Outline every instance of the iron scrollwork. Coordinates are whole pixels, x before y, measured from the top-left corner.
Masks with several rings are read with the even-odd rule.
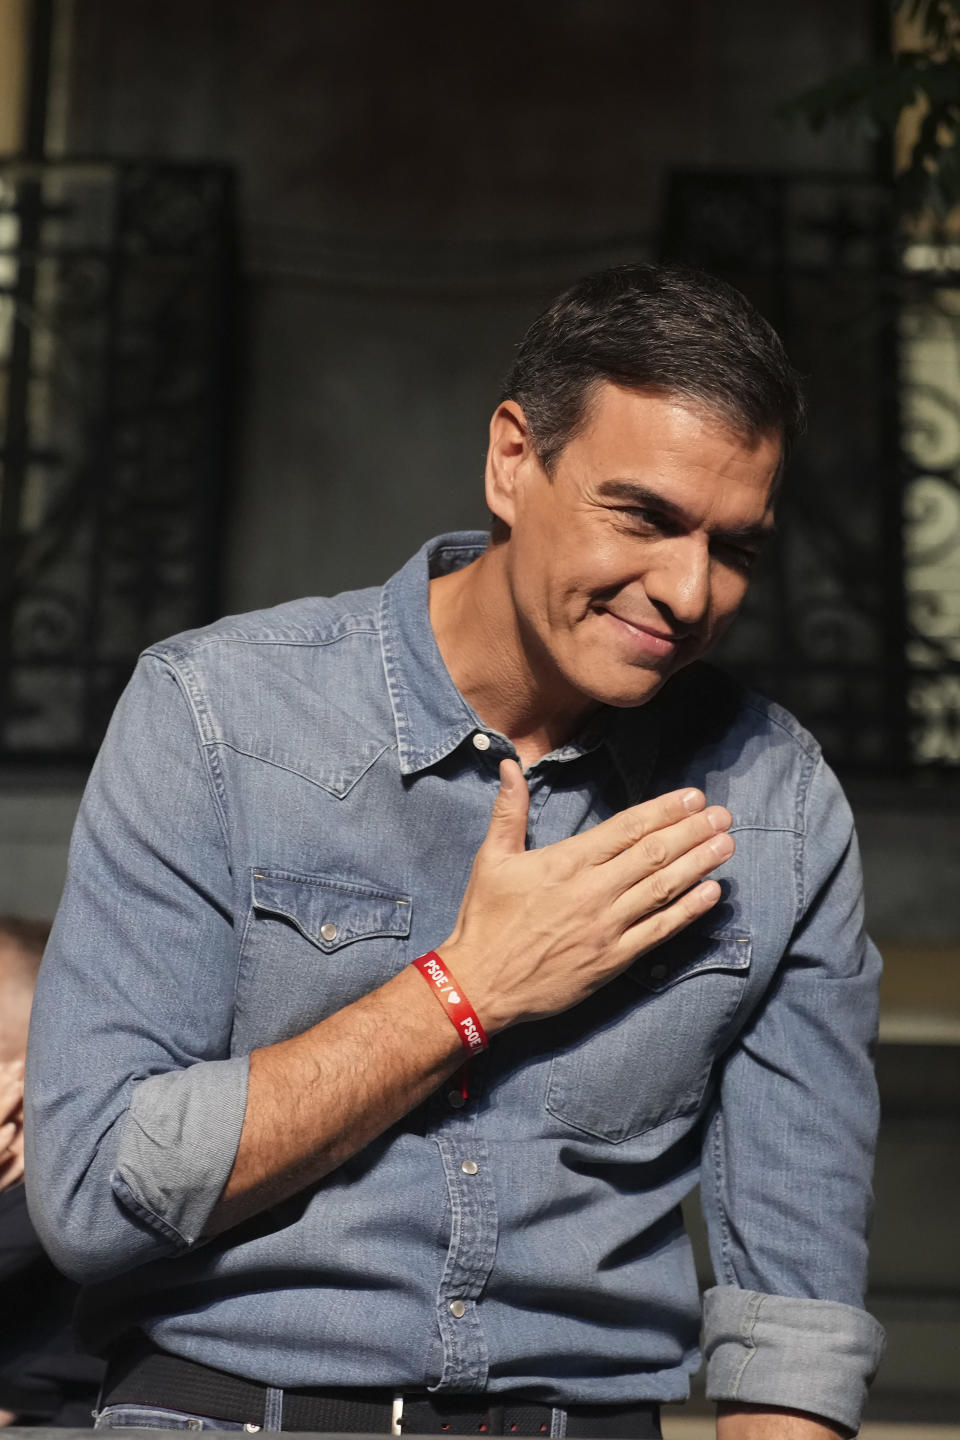
[[[663,238],[663,252],[725,276],[747,293],[782,334],[794,361],[807,380],[812,425],[793,462],[781,506],[781,532],[722,656],[728,665],[798,714],[821,740],[830,760],[848,770],[901,771],[909,767],[960,765],[960,272],[911,259],[895,236],[888,188],[854,175],[723,175],[677,174],[670,189]]]
[[[230,324],[234,298],[234,205],[231,173],[220,167],[123,163],[6,161],[0,172],[0,760],[90,760],[139,650],[162,635],[200,623],[216,614],[219,558],[217,512],[226,484],[231,368]]]

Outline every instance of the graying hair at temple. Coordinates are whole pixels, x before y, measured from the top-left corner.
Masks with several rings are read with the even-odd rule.
[[[780,432],[786,455],[805,424],[805,408],[799,379],[775,331],[742,294],[723,280],[686,266],[636,263],[609,268],[583,278],[561,295],[531,324],[521,341],[500,397],[522,405],[539,459],[547,472],[588,416],[591,392],[603,380],[635,390],[657,391],[687,399],[719,415],[736,432],[751,438]]]

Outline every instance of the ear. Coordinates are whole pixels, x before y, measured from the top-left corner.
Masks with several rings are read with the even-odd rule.
[[[514,525],[518,493],[531,466],[537,463],[523,409],[515,401],[505,400],[499,405],[491,418],[485,476],[486,503],[492,514],[510,527]]]

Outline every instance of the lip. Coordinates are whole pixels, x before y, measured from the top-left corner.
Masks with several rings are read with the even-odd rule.
[[[653,629],[627,620],[606,608],[599,613],[616,627],[618,633],[628,642],[637,653],[646,657],[669,658],[675,655],[682,638],[669,633]]]

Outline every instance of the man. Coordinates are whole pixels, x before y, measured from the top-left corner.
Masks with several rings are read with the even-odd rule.
[[[875,1026],[876,956],[862,936],[858,862],[849,811],[813,740],[786,713],[694,663],[733,619],[772,520],[783,455],[802,417],[795,379],[771,330],[729,286],[682,270],[632,265],[586,279],[561,298],[527,332],[491,426],[485,485],[494,531],[433,540],[385,586],[227,620],[149,649],[116,714],[78,818],[68,884],[41,980],[30,1065],[37,1226],[61,1263],[87,1285],[86,1333],[112,1354],[99,1425],[163,1423],[277,1429],[658,1436],[660,1402],[682,1400],[697,1362],[698,1294],[678,1206],[700,1173],[718,1285],[705,1297],[705,1345],[721,1440],[834,1436],[855,1429],[881,1332],[861,1307],[875,1101],[868,1053]]]
[[[71,1325],[77,1287],[58,1272],[45,1255],[28,1217],[23,1183],[23,1068],[28,1023],[37,971],[49,928],[48,922],[10,915],[0,915],[0,1426],[19,1424],[89,1427],[103,1365],[77,1348]]]

